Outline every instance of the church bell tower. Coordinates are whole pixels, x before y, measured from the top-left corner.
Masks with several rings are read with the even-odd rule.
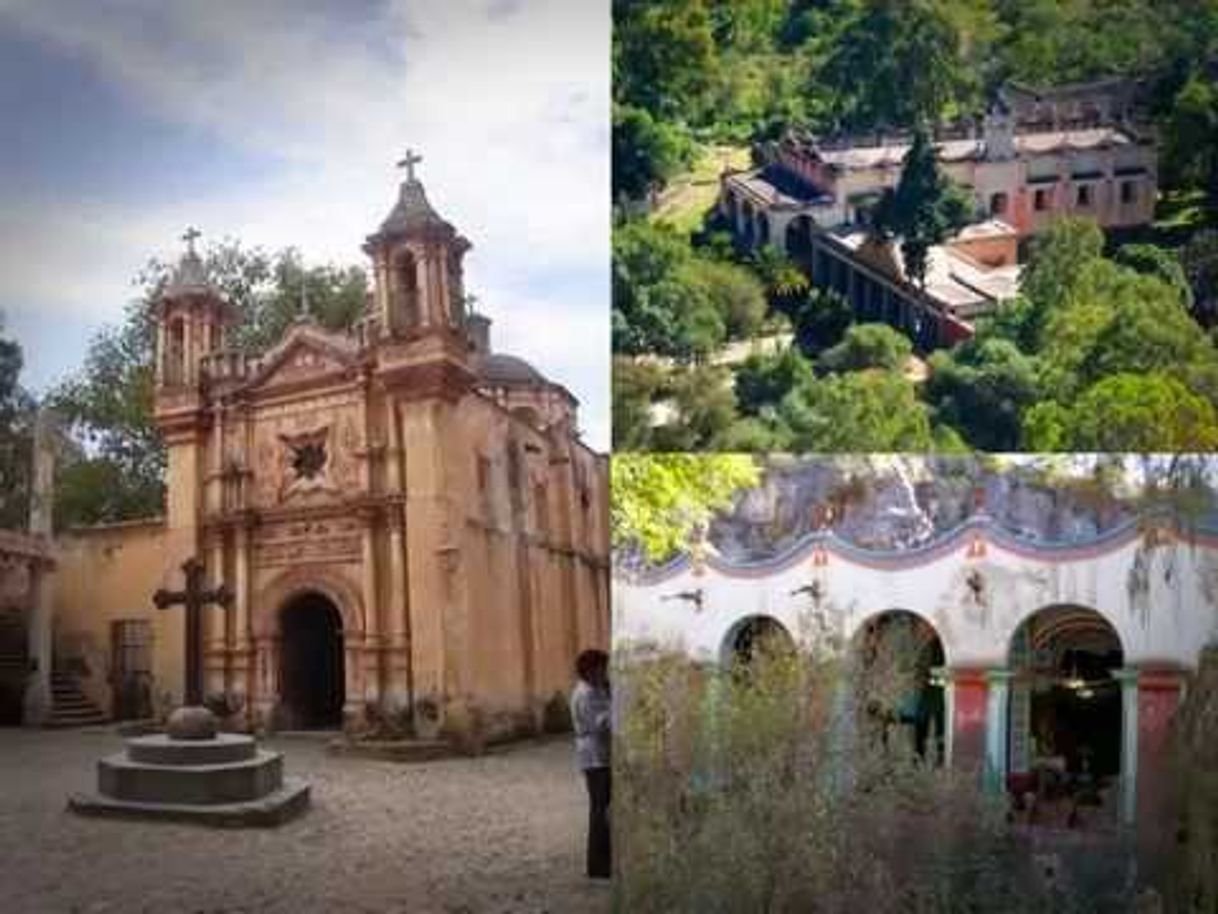
[[[462,261],[471,244],[431,208],[414,168],[422,159],[412,151],[397,164],[406,171],[397,202],[376,233],[367,238],[363,249],[372,259],[375,285],[374,312],[378,319],[380,337],[402,340],[437,335],[463,336],[465,319]]]
[[[218,290],[208,282],[202,262],[195,249],[194,242],[200,233],[192,227],[182,236],[188,245],[157,305],[156,387],[159,393],[198,387],[201,377],[201,363],[204,356],[225,346],[228,327],[235,319],[232,310]]]

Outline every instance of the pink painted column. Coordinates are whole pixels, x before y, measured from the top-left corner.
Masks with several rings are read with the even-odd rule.
[[[986,725],[988,694],[987,668],[954,668],[949,671],[949,689],[950,737],[949,762],[953,767],[964,770],[978,768],[984,765],[986,753]]]
[[[1137,682],[1137,818],[1140,823],[1154,826],[1161,815],[1168,771],[1171,725],[1182,697],[1185,676],[1181,669],[1168,666],[1140,667]]]

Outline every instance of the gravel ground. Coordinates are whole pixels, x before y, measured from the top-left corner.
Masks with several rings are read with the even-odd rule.
[[[121,749],[121,739],[110,731],[50,732],[0,730],[0,910],[6,912],[293,912],[606,912],[610,906],[609,887],[582,878],[585,799],[567,740],[526,744],[483,758],[407,764],[328,756],[317,739],[285,737],[270,743],[285,752],[286,772],[312,782],[312,806],[302,817],[275,830],[237,830],[77,817],[64,809],[68,792],[93,789],[95,759]]]

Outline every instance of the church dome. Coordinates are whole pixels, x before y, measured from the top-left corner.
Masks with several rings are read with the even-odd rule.
[[[483,382],[491,386],[531,386],[549,384],[548,380],[535,368],[525,360],[515,356],[497,353],[486,356],[480,367],[480,376]]]
[[[205,267],[194,246],[194,240],[200,235],[196,229],[189,229],[183,237],[188,245],[172,274],[165,293],[169,297],[175,297],[184,294],[206,292],[215,293],[214,289],[208,281]]]
[[[416,232],[429,229],[453,230],[452,226],[436,212],[427,199],[421,182],[412,177],[401,183],[399,199],[380,227],[379,235],[393,235]]]

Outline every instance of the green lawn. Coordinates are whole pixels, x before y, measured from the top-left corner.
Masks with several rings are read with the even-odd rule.
[[[692,169],[673,180],[660,196],[657,204],[651,215],[652,220],[666,222],[685,232],[693,232],[701,227],[706,212],[713,206],[718,195],[719,177],[724,168],[744,169],[750,165],[750,154],[747,146],[716,145],[703,147]]]

